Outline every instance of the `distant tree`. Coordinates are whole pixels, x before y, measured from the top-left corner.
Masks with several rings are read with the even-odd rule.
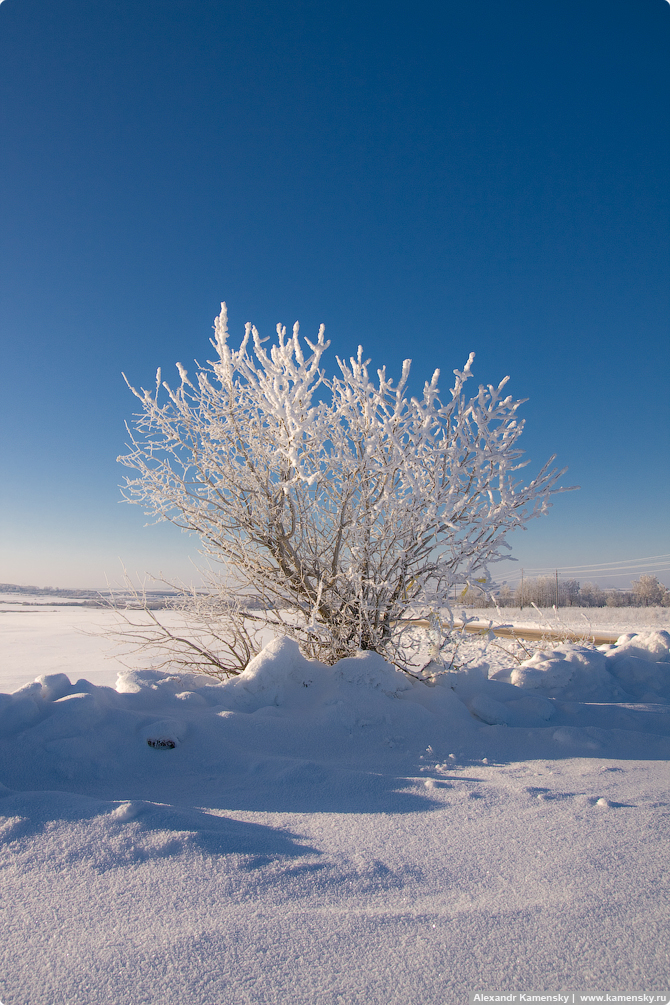
[[[520,607],[534,605],[543,608],[552,607],[556,602],[556,586],[554,577],[548,576],[541,576],[534,579],[528,578],[524,580],[523,585],[519,584],[516,593],[516,605]]]
[[[580,585],[579,581],[572,579],[559,579],[559,606],[578,606],[580,602],[579,598],[580,594]]]
[[[501,586],[496,595],[496,601],[499,607],[505,607],[514,606],[515,602],[515,597],[514,593],[506,583]]]
[[[347,362],[338,358],[339,375],[327,378],[320,365],[327,347],[323,325],[305,356],[295,324],[292,337],[278,324],[276,342],[269,348],[249,323],[239,350],[229,348],[225,304],[215,325],[216,360],[200,368],[193,382],[179,363],[180,384],[175,390],[157,374],[155,390],[132,390],[143,409],[135,421],[128,454],[118,459],[139,474],[126,480],[125,500],[143,505],[150,514],[200,536],[203,553],[220,566],[215,586],[228,612],[252,595],[263,602],[254,619],[297,639],[304,653],[331,663],[360,649],[374,649],[403,666],[402,619],[446,607],[456,585],[490,587],[489,565],[506,557],[506,535],[546,511],[561,472],[550,469],[553,457],[527,485],[517,474],[524,465],[518,443],[524,424],[518,417],[519,403],[503,393],[507,377],[497,386],[481,386],[469,400],[464,393],[474,355],[458,370],[445,402],[440,397],[437,369],[418,399],[406,395],[411,361],[405,360],[397,387],[381,368],[373,381],[361,350]]]
[[[670,593],[664,585],[660,583],[657,576],[653,575],[641,575],[639,579],[631,583],[632,591],[637,606],[659,606],[668,605],[668,594]]]
[[[611,588],[606,591],[606,606],[611,607],[620,607],[635,606],[635,595],[631,592]]]
[[[458,603],[467,608],[490,608],[494,606],[491,594],[487,591],[468,585],[458,595]]]
[[[598,586],[587,581],[579,590],[576,601],[579,606],[590,607],[601,607],[605,606],[607,598],[605,591]]]

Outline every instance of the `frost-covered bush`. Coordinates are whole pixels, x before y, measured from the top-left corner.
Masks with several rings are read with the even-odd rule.
[[[136,419],[129,453],[119,460],[139,474],[126,480],[125,499],[145,506],[150,514],[199,535],[205,555],[221,565],[216,589],[223,595],[260,598],[263,608],[252,616],[298,641],[303,652],[330,664],[363,648],[403,663],[402,618],[444,607],[456,584],[490,584],[489,564],[505,556],[506,534],[546,511],[560,473],[546,466],[526,485],[518,478],[523,456],[517,445],[524,426],[517,413],[520,403],[503,394],[507,377],[497,386],[481,386],[471,399],[464,394],[474,354],[456,375],[445,401],[440,396],[437,369],[418,399],[407,395],[410,361],[406,359],[397,387],[381,368],[372,379],[361,350],[348,361],[337,359],[339,374],[328,379],[320,365],[327,347],[323,327],[305,355],[295,326],[291,337],[278,325],[276,342],[270,348],[249,323],[239,349],[230,349],[224,304],[215,325],[215,360],[200,368],[193,382],[179,363],[180,385],[172,389],[158,371],[155,390],[133,390],[143,409]]]

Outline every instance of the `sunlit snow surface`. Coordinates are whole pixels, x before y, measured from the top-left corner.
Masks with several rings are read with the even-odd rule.
[[[466,1002],[468,989],[512,987],[549,994],[566,987],[666,992],[670,959],[667,931],[670,720],[670,634],[640,632],[600,651],[571,645],[538,652],[522,666],[509,662],[440,677],[434,686],[412,681],[369,652],[329,668],[303,659],[292,642],[278,638],[239,677],[226,683],[147,669],[121,673],[116,689],[80,680],[59,661],[58,670],[0,699],[0,831],[2,842],[2,961],[0,999],[5,1005],[209,1003],[386,1003],[432,1005]]]

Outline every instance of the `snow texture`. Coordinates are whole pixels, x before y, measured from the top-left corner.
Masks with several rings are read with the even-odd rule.
[[[113,688],[57,671],[0,696],[0,832],[3,927],[0,1000],[6,1005],[182,1003],[188,1005],[248,1003],[442,1005],[467,1001],[468,990],[523,982],[527,990],[555,991],[569,985],[662,991],[667,988],[668,760],[670,753],[670,634],[665,630],[623,635],[614,647],[565,646],[536,653],[520,666],[481,666],[439,676],[432,684],[412,680],[369,651],[328,667],[302,657],[294,640],[272,640],[241,675],[222,684],[200,675],[124,669]]]

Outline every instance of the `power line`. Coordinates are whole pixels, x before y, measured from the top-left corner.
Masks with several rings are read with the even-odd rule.
[[[605,563],[593,564],[582,566],[573,565],[566,567],[557,567],[555,566],[529,569],[524,567],[526,572],[538,572],[567,571],[588,570],[602,568],[625,567],[632,565],[636,566],[643,563],[663,561],[665,565],[670,559],[670,553],[661,555],[642,557],[644,558],[625,560],[617,560]]]
[[[508,580],[520,580],[523,575],[547,575],[559,573],[576,575],[581,577],[590,576],[595,579],[638,573],[656,573],[670,571],[670,555],[652,556],[648,559],[626,560],[618,562],[605,563],[582,566],[524,568],[523,573],[511,570],[507,575]]]
[[[595,578],[604,578],[608,576],[620,576],[628,574],[662,573],[670,570],[670,563],[659,566],[642,565],[637,568],[633,567],[625,568],[616,567],[608,569],[585,569],[574,571],[561,571],[564,578],[569,575],[578,577],[591,576]],[[552,575],[556,570],[548,569],[525,569],[525,575],[544,576]],[[512,572],[507,574],[507,579],[520,579],[520,573]]]

